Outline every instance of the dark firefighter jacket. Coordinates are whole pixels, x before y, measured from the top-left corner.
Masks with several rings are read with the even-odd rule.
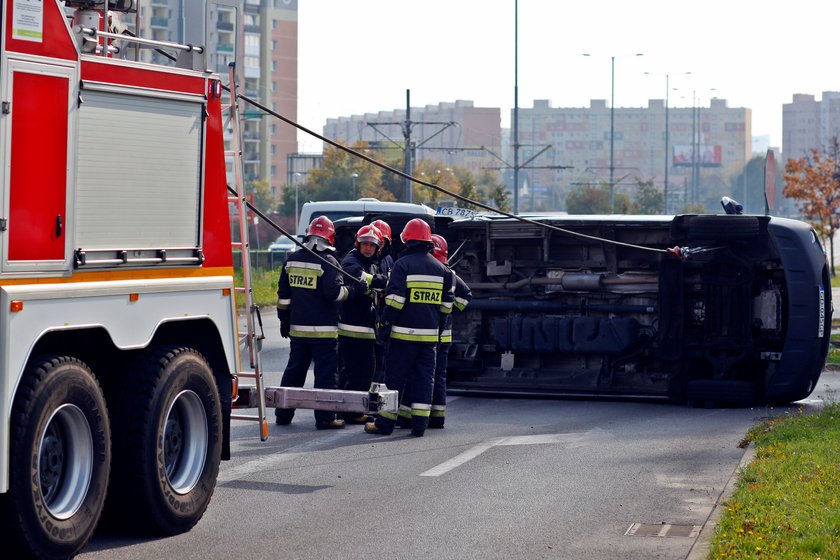
[[[391,327],[390,338],[415,342],[434,343],[439,342],[439,335],[444,326],[444,318],[453,312],[453,276],[447,268],[430,254],[426,244],[420,243],[414,246],[409,246],[396,261],[390,275],[386,290],[385,307],[383,315],[383,322]]]
[[[336,338],[337,330],[338,304],[346,300],[352,291],[343,283],[341,274],[335,269],[327,265],[308,251],[300,249],[290,255],[281,271],[278,286],[278,313],[290,309],[290,336],[295,337],[318,338]],[[337,260],[328,252],[316,251],[318,255],[338,266]]]
[[[458,311],[462,311],[466,308],[470,301],[472,296],[471,291],[467,285],[455,272],[450,269],[452,277],[454,278],[454,309]],[[444,330],[441,334],[440,342],[445,343],[451,343],[452,339],[452,317],[451,314],[446,317]]]
[[[376,313],[373,300],[370,293],[357,293],[349,298],[340,305],[339,313],[338,332],[339,336],[375,340]],[[372,258],[367,258],[354,248],[343,259],[341,265],[344,270],[355,277],[362,277],[364,272],[373,276],[372,284],[375,288],[379,284],[384,287],[386,281],[385,277],[379,274],[376,257]]]

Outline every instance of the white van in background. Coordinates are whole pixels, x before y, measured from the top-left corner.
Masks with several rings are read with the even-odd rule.
[[[414,216],[428,216],[433,220],[436,211],[424,205],[399,202],[383,202],[373,198],[361,198],[354,201],[330,201],[308,202],[304,203],[301,209],[297,231],[297,235],[302,239],[309,224],[316,217],[325,216],[334,222],[344,218],[361,217],[367,214],[402,214]]]

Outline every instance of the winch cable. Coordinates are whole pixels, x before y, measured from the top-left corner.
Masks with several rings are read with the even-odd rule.
[[[412,176],[370,157],[351,148],[329,139],[299,124],[264,106],[258,102],[240,93],[239,98],[270,115],[324,142],[394,174],[418,184],[441,192],[461,201],[478,207],[519,221],[562,233],[567,235],[620,246],[669,255],[674,255],[666,249],[657,248],[633,244],[586,234],[570,230],[510,213],[468,198],[444,188]],[[227,87],[223,86],[225,90],[230,91]]]
[[[308,252],[320,260],[325,264],[347,277],[352,279],[357,282],[363,282],[365,281],[353,275],[317,253],[308,247],[307,247],[294,236],[289,233],[252,204],[246,200],[245,205],[262,219],[300,248]],[[228,185],[228,191],[235,196],[239,196],[235,189]]]

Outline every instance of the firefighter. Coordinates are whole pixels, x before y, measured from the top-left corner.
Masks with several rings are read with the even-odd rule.
[[[453,304],[452,278],[445,266],[431,256],[432,244],[430,225],[421,219],[416,217],[407,223],[400,237],[406,247],[392,269],[386,290],[386,303],[378,336],[389,341],[386,361],[385,384],[402,394],[407,387],[411,387],[411,434],[418,437],[423,436],[429,422],[435,365],[435,350],[445,323],[444,318],[451,313]],[[375,421],[366,424],[365,432],[387,435],[392,433],[398,414],[382,412]]]
[[[448,353],[451,346],[452,336],[452,314],[445,318],[446,323],[440,337],[440,341],[437,346],[436,362],[432,402],[429,424],[428,428],[440,429],[444,428],[446,403],[446,373],[448,358]],[[448,265],[448,244],[442,236],[432,233],[433,251],[433,256],[440,262],[445,265],[452,275],[453,281],[454,296],[453,309],[457,311],[463,311],[470,302],[472,295],[468,286]]]
[[[282,386],[303,387],[309,366],[314,360],[314,388],[337,389],[337,330],[338,305],[352,295],[367,292],[367,277],[346,287],[338,268],[338,262],[330,253],[334,251],[334,225],[327,217],[321,216],[312,220],[307,229],[303,244],[307,249],[300,249],[292,253],[281,270],[278,285],[277,313],[280,320],[281,336],[290,339],[290,356],[281,381]],[[337,417],[335,412],[315,410],[316,429],[339,429],[344,427],[345,421]],[[296,409],[275,409],[276,425],[287,425],[291,423]],[[334,264],[335,268],[324,263],[324,261]]]
[[[371,384],[375,369],[375,348],[376,336],[375,331],[377,315],[371,293],[358,293],[342,303],[339,310],[338,335],[341,370],[339,377],[341,389],[358,391],[367,391]],[[383,244],[382,233],[372,224],[361,227],[357,232],[355,246],[342,260],[342,268],[351,275],[360,277],[364,275],[371,275],[370,289],[384,289],[388,278],[378,273],[378,254]],[[366,415],[352,414],[344,414],[344,420],[350,424],[365,424],[369,419]]]
[[[379,255],[379,272],[387,276],[394,265],[394,261],[391,229],[388,223],[383,220],[379,219],[374,221],[370,224],[374,226],[381,232],[383,239],[383,245],[380,250]]]
[[[387,278],[394,264],[393,249],[391,229],[388,223],[383,220],[379,219],[371,223],[383,234],[383,245],[379,252],[379,262],[378,264],[379,272]],[[385,357],[387,353],[387,340],[384,344],[381,337],[377,337],[375,345],[375,366],[374,381],[381,382],[384,380],[385,370]],[[375,302],[377,314],[377,325],[384,309],[384,300],[380,297],[376,297]]]

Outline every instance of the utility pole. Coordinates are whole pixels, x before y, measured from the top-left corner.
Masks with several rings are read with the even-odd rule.
[[[410,110],[410,90],[406,89],[406,119],[403,125],[403,131],[405,142],[404,173],[408,176],[412,176],[412,151],[411,140],[412,124]],[[405,178],[406,201],[412,204],[413,198],[412,180]]]
[[[514,162],[513,163],[513,214],[519,214],[519,153],[518,104],[518,0],[515,0],[515,75],[514,98],[513,141]]]
[[[406,117],[404,121],[398,122],[367,122],[366,124],[371,127],[394,144],[400,144],[377,127],[382,126],[400,126],[403,134],[404,142],[404,173],[409,176],[412,176],[413,166],[413,160],[416,150],[443,132],[449,127],[458,124],[454,121],[444,122],[422,121],[418,123],[411,120],[410,97],[410,90],[406,89]],[[416,145],[412,140],[412,133],[414,124],[431,125],[441,125],[442,128]],[[413,202],[413,194],[412,181],[409,179],[405,179],[405,200],[410,203]]]

